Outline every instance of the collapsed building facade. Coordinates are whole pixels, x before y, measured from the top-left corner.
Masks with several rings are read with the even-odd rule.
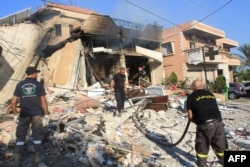
[[[185,166],[193,166],[195,151],[189,142],[194,142],[193,127],[185,144],[172,148],[168,147],[160,148],[157,143],[168,145],[174,136],[174,141],[179,138],[186,122],[186,113],[176,112],[166,112],[168,97],[160,96],[160,99],[150,99],[150,103],[144,106],[155,108],[145,110],[141,105],[137,106],[130,103],[127,112],[123,113],[121,117],[114,117],[109,110],[113,110],[105,98],[113,102],[114,98],[110,100],[110,95],[96,99],[87,96],[81,92],[99,81],[105,88],[115,72],[119,71],[120,66],[126,67],[129,84],[138,84],[138,79],[133,77],[137,74],[137,66],[143,66],[150,77],[151,85],[157,85],[172,71],[176,72],[179,77],[186,77],[189,72],[199,69],[199,75],[189,75],[199,77],[204,73],[201,63],[196,66],[187,64],[187,54],[182,54],[189,46],[189,38],[184,38],[187,32],[179,31],[173,40],[168,36],[156,25],[143,25],[99,15],[95,11],[80,9],[75,7],[48,3],[44,8],[36,11],[33,15],[29,15],[29,9],[0,20],[0,45],[0,87],[1,91],[0,102],[2,104],[11,97],[16,83],[25,77],[25,68],[30,65],[37,66],[41,71],[38,79],[43,82],[48,92],[47,97],[49,103],[51,123],[49,127],[49,133],[44,144],[46,155],[46,164],[58,167],[62,164],[94,166],[108,162],[112,164],[122,163],[127,164],[138,164],[144,161],[152,166],[159,164],[181,164]],[[169,108],[180,109],[180,106],[184,106],[185,97],[169,96]],[[11,143],[11,137],[16,125],[13,121],[9,121],[12,133],[5,133],[0,135],[11,136],[2,143]],[[170,38],[175,44],[171,53],[167,51]],[[23,166],[30,166],[30,157],[28,156]],[[225,68],[229,66],[229,62],[224,62],[217,61],[217,64],[223,63]],[[232,126],[233,114],[226,124]],[[230,41],[224,42],[224,47],[231,47]],[[86,102],[92,101],[96,102],[95,107],[91,106]],[[186,71],[178,65],[190,67]],[[148,137],[156,143],[149,142],[144,136]],[[247,119],[243,114],[233,113]],[[224,114],[228,116],[231,111],[228,111]],[[8,127],[4,121],[2,126]],[[169,70],[172,66],[177,68]],[[242,121],[236,120],[237,124]],[[240,143],[249,142],[244,140]],[[183,40],[178,41],[178,37]],[[177,124],[181,126],[177,129]],[[62,129],[59,125],[64,125]],[[173,64],[168,66],[169,62]]]
[[[114,73],[118,72],[120,66],[124,66],[127,70],[128,81],[133,84],[137,80],[132,78],[137,72],[138,66],[143,66],[150,77],[150,83],[155,84],[160,83],[163,76],[162,63],[162,55],[160,52],[161,29],[155,25],[142,25],[117,19],[113,19],[108,16],[99,15],[93,11],[70,6],[48,3],[43,9],[39,9],[32,15],[25,19],[24,23],[1,26],[1,37],[2,35],[1,45],[3,49],[1,59],[1,76],[4,76],[1,85],[1,100],[6,100],[6,97],[10,97],[17,82],[24,77],[26,67],[30,65],[36,66],[42,71],[39,78],[46,86],[51,86],[60,87],[68,89],[83,89],[96,82],[108,84]]]
[[[214,81],[217,75],[226,75],[228,80],[232,80],[232,66],[240,65],[239,59],[230,57],[230,48],[237,46],[237,42],[225,38],[224,32],[200,23],[189,22],[180,26],[163,30],[157,25],[143,25],[98,14],[94,11],[71,6],[52,3],[48,3],[42,9],[38,9],[34,14],[30,15],[30,9],[25,10],[0,20],[0,37],[1,55],[0,59],[1,66],[0,73],[2,77],[0,84],[1,93],[0,98],[1,104],[5,103],[12,95],[16,83],[24,78],[26,67],[30,65],[36,66],[42,71],[39,76],[39,80],[43,82],[45,86],[51,86],[73,90],[78,90],[85,89],[89,86],[97,82],[101,82],[103,87],[107,86],[114,73],[118,72],[120,66],[126,67],[128,83],[138,85],[139,82],[136,76],[139,66],[143,66],[149,78],[150,85],[156,85],[161,83],[171,72],[175,72],[180,80],[200,78],[204,81],[204,70],[202,61],[197,65],[189,64],[187,50],[191,50],[197,48],[206,44],[208,37],[210,41],[210,46],[217,46],[221,43],[223,55],[219,54],[215,56],[216,60],[210,60],[208,55],[206,59],[208,80]],[[193,39],[194,36],[199,38]]]

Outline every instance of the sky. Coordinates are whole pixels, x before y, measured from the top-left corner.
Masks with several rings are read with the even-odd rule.
[[[250,12],[250,0],[48,0],[11,0],[3,1],[0,2],[0,18],[28,8],[31,8],[34,13],[37,7],[41,8],[45,2],[51,2],[75,6],[96,11],[99,14],[104,15],[108,15],[111,17],[134,22],[144,24],[151,24],[156,23],[164,29],[192,20],[196,20],[221,30],[225,32],[226,38],[237,41],[239,46],[250,43],[250,30],[249,26]],[[232,53],[241,54],[236,47],[231,50]]]

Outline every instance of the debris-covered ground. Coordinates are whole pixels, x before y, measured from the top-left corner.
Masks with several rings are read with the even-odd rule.
[[[195,131],[195,125],[191,123],[184,139],[176,146],[169,146],[169,144],[177,142],[182,135],[187,124],[187,114],[184,107],[186,97],[178,95],[169,95],[167,106],[167,110],[155,110],[147,108],[143,104],[145,99],[139,100],[135,102],[127,101],[125,110],[120,117],[113,115],[115,103],[113,95],[102,89],[95,88],[94,91],[75,91],[51,88],[47,88],[47,98],[49,103],[50,119],[50,126],[44,127],[43,156],[43,162],[38,165],[41,167],[89,167],[122,166],[126,167],[131,166],[136,166],[145,167],[149,166],[156,167],[161,166],[172,167],[185,166],[189,167],[194,166],[196,160],[194,147]],[[250,150],[250,127],[249,106],[228,103],[226,105],[221,103],[220,108],[223,116],[230,150]],[[11,112],[7,106],[2,108],[2,113],[0,122],[0,139],[1,143],[0,152],[0,166],[10,166],[13,159],[13,151],[15,143],[15,130],[16,126]],[[33,167],[32,161],[34,149],[31,135],[26,140],[26,149],[24,153],[22,167]],[[208,162],[210,166],[218,166],[214,153],[210,149]]]

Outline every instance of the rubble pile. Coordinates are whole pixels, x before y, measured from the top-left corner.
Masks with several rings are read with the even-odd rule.
[[[129,98],[126,102],[125,112],[123,112],[121,117],[114,116],[115,104],[114,95],[105,90],[97,89],[93,89],[77,91],[55,88],[47,88],[47,97],[49,104],[50,118],[50,122],[48,126],[44,128],[44,137],[42,150],[43,156],[43,161],[38,165],[41,167],[60,167],[64,166],[71,167],[79,167],[118,166],[125,167],[132,166],[145,167],[150,166],[154,167],[163,166],[195,166],[196,159],[195,154],[194,145],[196,126],[191,124],[183,140],[177,146],[169,146],[180,139],[188,122],[185,107],[185,103],[186,97],[174,94],[168,96],[167,110],[155,110],[151,108],[147,108],[147,103],[146,96],[133,102]],[[249,122],[248,111],[243,110],[235,107],[221,104],[220,109],[223,116],[230,150],[250,150],[250,126]],[[16,124],[11,113],[5,113],[7,106],[2,111],[0,127],[0,166],[10,166],[13,156],[13,152],[15,144],[15,132]],[[34,150],[32,136],[28,135],[26,143],[25,158],[21,165],[26,167],[32,166],[33,154]],[[218,165],[214,153],[210,150],[208,162],[213,166]]]

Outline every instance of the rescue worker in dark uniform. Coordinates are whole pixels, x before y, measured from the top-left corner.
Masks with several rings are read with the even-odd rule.
[[[24,149],[25,140],[29,130],[31,124],[32,134],[35,152],[34,160],[37,165],[41,160],[40,152],[41,150],[41,146],[42,140],[44,136],[43,125],[43,120],[44,118],[47,125],[49,121],[47,101],[45,97],[45,90],[42,84],[36,80],[37,75],[40,71],[33,67],[28,67],[26,70],[27,77],[22,81],[19,82],[16,86],[13,97],[11,102],[11,106],[13,111],[14,117],[14,121],[18,123],[16,131],[16,141],[14,166],[21,166],[21,160]],[[20,104],[20,108],[19,121],[18,118],[16,106],[19,99]]]
[[[127,93],[126,86],[126,77],[125,73],[126,69],[123,67],[121,67],[120,70],[120,72],[115,74],[113,77],[113,78],[110,83],[110,90],[115,93],[116,103],[117,101],[117,106],[118,116],[121,116],[121,110],[125,109],[124,108],[124,104],[126,99],[126,91]],[[116,116],[116,110],[114,113],[114,116]]]
[[[138,73],[137,73],[131,78],[133,79],[138,78],[138,84],[139,86],[148,87],[150,84],[150,79],[148,75],[143,66],[139,65],[141,66],[138,66]]]
[[[139,66],[138,69],[139,73],[138,71],[139,79],[139,83],[145,87],[149,86],[150,85],[149,78],[145,70],[142,66]]]
[[[197,162],[198,167],[206,167],[208,155],[210,144],[213,149],[218,159],[220,164],[224,165],[224,152],[226,149],[226,138],[225,134],[224,125],[222,121],[222,117],[217,104],[215,96],[207,90],[203,89],[203,85],[201,80],[194,80],[192,85],[193,89],[193,93],[188,96],[187,101],[188,118],[197,125],[196,132],[195,148],[196,152]]]

